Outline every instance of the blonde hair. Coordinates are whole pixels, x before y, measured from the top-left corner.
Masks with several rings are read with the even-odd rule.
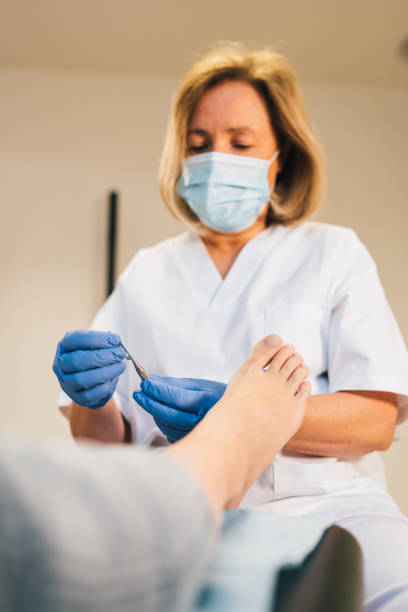
[[[240,44],[227,44],[212,50],[195,63],[186,76],[176,96],[170,117],[161,160],[159,175],[160,192],[164,202],[173,215],[195,231],[200,231],[200,221],[184,200],[177,194],[177,183],[182,170],[185,153],[188,126],[197,103],[205,91],[225,81],[243,81],[252,85],[266,103],[280,152],[281,170],[277,176],[274,191],[271,198],[267,224],[277,223],[287,225],[294,225],[309,217],[319,209],[326,192],[326,171],[322,150],[314,135],[295,74],[285,57],[268,48],[257,51],[250,51]]]

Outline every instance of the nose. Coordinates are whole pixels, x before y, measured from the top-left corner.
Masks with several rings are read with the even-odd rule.
[[[230,137],[222,134],[215,134],[213,138],[211,150],[212,152],[227,153],[231,153],[232,149],[232,146],[230,141]]]

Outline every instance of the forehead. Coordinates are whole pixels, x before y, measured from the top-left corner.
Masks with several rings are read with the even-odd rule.
[[[219,124],[225,125],[230,124],[241,124],[244,122],[248,124],[261,129],[265,129],[266,125],[270,125],[269,115],[265,102],[258,92],[250,84],[240,81],[226,81],[211,88],[204,93],[197,103],[189,124],[189,128],[199,128],[203,129],[215,127]]]

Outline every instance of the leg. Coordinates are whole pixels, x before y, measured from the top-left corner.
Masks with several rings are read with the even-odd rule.
[[[76,610],[106,612],[144,610],[175,610],[190,602],[201,582],[202,572],[211,553],[215,534],[213,518],[204,493],[186,470],[159,453],[120,446],[85,446],[61,445],[49,447],[2,439],[0,450],[0,607],[2,611],[39,610],[43,612],[70,612]]]

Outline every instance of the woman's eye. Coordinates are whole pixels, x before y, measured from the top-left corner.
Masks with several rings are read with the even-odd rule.
[[[199,145],[189,146],[188,149],[189,152],[199,152],[204,151],[207,147],[207,145],[203,144],[204,145]]]
[[[250,148],[250,145],[249,145],[238,143],[233,144],[234,148],[240,149],[242,150]]]

